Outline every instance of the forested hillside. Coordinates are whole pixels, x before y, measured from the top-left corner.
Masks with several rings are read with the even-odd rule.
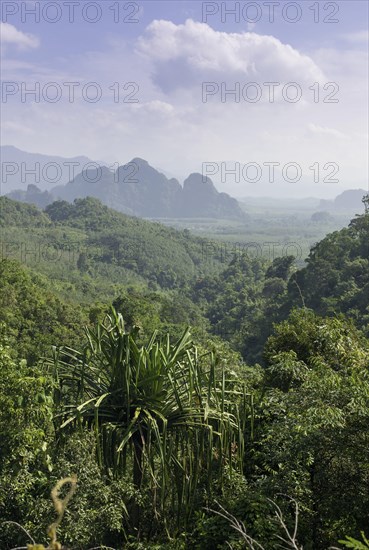
[[[329,235],[314,247],[307,261],[307,266],[299,272],[292,278],[290,286],[290,294],[291,302],[298,297],[296,290],[300,289],[304,298],[305,305],[324,315],[331,315],[338,312],[342,312],[354,320],[357,325],[369,336],[369,242],[368,238],[369,228],[369,215],[356,217],[352,220],[348,228]]]
[[[194,237],[186,230],[180,232],[157,223],[144,221],[138,218],[124,215],[106,207],[94,198],[77,199],[73,204],[62,201],[54,202],[42,211],[33,206],[16,202],[4,197],[0,197],[3,257],[16,259],[64,284],[73,282],[76,288],[89,299],[93,296],[115,296],[114,286],[129,282],[134,284],[166,289],[179,288],[195,276],[217,271],[222,267],[221,258],[214,255],[210,262],[205,252],[208,241]],[[68,295],[72,289],[67,285]]]
[[[369,462],[368,458],[369,388],[369,212],[355,217],[347,228],[328,235],[312,249],[304,267],[298,270],[293,255],[268,260],[235,253],[227,265],[215,251],[209,259],[207,240],[114,211],[93,198],[53,202],[43,211],[1,196],[0,335],[0,548],[7,550],[32,543],[29,537],[48,546],[47,527],[56,519],[49,493],[58,480],[76,473],[78,487],[58,528],[57,537],[68,549],[81,550],[97,547],[143,549],[212,550],[248,548],[314,550],[366,548],[363,537],[369,537]],[[350,543],[348,537],[363,541]]]

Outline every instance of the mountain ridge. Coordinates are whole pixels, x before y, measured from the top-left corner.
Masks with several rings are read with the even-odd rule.
[[[29,184],[36,185],[40,189],[49,191],[57,184],[64,184],[68,182],[71,174],[73,175],[81,171],[83,167],[91,163],[102,165],[106,164],[101,161],[94,161],[86,156],[82,155],[71,157],[65,157],[58,155],[50,155],[39,153],[28,152],[20,149],[12,145],[1,145],[0,150],[2,168],[1,187],[1,194],[4,194],[20,190],[25,190]],[[39,168],[35,167],[38,162]]]
[[[107,206],[126,214],[146,218],[195,218],[246,219],[246,215],[235,198],[223,192],[218,192],[211,179],[199,173],[192,173],[184,180],[183,187],[176,178],[170,178],[149,164],[147,160],[136,157],[126,164],[118,166],[115,171],[106,166],[96,163],[92,166],[86,163],[87,169],[81,171],[73,178],[64,184],[60,184],[50,188],[44,185],[29,184],[26,190],[22,189],[14,189],[5,195],[10,199],[26,202],[44,208],[56,200],[65,200],[71,203],[77,198],[84,198],[89,196],[99,199]]]

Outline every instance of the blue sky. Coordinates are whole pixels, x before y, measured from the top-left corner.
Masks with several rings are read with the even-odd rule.
[[[295,196],[334,196],[344,188],[368,187],[368,5],[367,1],[329,2],[304,0],[300,2],[273,2],[274,18],[271,22],[271,2],[221,2],[179,1],[116,2],[107,0],[95,2],[74,2],[74,19],[70,22],[71,6],[66,2],[2,2],[2,79],[8,87],[2,89],[2,142],[30,151],[65,156],[84,155],[111,163],[124,163],[139,155],[181,180],[189,173],[211,166],[218,189],[240,196],[261,194]],[[238,179],[226,170],[236,169],[235,161],[251,167],[245,172],[239,170]],[[300,166],[301,178],[293,182],[293,165],[288,173],[283,167],[292,164]],[[54,102],[47,99],[55,90],[50,83],[56,84],[61,92],[60,100]],[[101,97],[94,102],[83,97],[82,88],[88,93],[101,92]],[[276,83],[272,102],[266,82]],[[75,92],[72,101],[66,82],[74,82]],[[261,178],[254,177],[253,164],[261,168]],[[21,93],[37,85],[36,96]],[[239,6],[238,19],[228,11]],[[29,12],[40,9],[40,21]],[[261,94],[257,101],[249,100],[258,90]],[[274,166],[273,181],[269,181],[271,162]],[[98,14],[99,21],[86,21]],[[295,92],[302,95],[290,101]],[[237,94],[226,94],[233,88]]]

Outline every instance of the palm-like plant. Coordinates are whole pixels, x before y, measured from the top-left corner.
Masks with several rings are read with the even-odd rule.
[[[209,488],[213,469],[223,472],[224,464],[242,469],[244,417],[237,402],[244,405],[246,401],[246,394],[231,387],[223,372],[217,382],[215,362],[211,354],[200,357],[187,328],[178,341],[171,345],[169,334],[162,340],[154,333],[147,345],[139,347],[137,343],[138,328],[134,327],[129,333],[125,329],[123,317],[113,310],[94,330],[86,329],[86,343],[81,352],[66,348],[54,352],[53,368],[63,395],[67,387],[70,401],[62,409],[63,421],[62,428],[82,421],[92,427],[96,432],[97,452],[100,466],[115,474],[132,469],[133,482],[138,489],[148,479],[160,492],[161,507],[169,494],[179,514],[184,505],[188,517],[199,480],[206,474]]]

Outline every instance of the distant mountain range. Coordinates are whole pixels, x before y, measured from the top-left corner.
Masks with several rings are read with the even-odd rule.
[[[178,180],[154,168],[144,159],[136,158],[114,170],[110,169],[104,162],[99,161],[95,162],[84,156],[66,158],[25,152],[12,146],[1,146],[2,176],[1,193],[14,200],[30,203],[42,208],[58,199],[72,202],[77,198],[91,196],[99,199],[106,205],[126,214],[149,218],[193,218],[244,219],[248,217],[238,201],[226,193],[218,192],[210,178],[198,173],[191,173],[181,186]],[[310,203],[316,201],[316,208],[320,210],[357,212],[362,210],[361,200],[366,191],[362,189],[346,190],[333,200],[309,199]],[[244,207],[251,203],[253,199],[249,197],[242,201]],[[289,199],[279,198],[287,203]]]
[[[321,200],[319,206],[320,209],[337,211],[342,210],[356,211],[359,206],[361,211],[363,209],[362,200],[364,195],[369,193],[363,189],[353,189],[351,190],[345,190],[333,200]]]
[[[85,156],[79,156],[71,158],[27,152],[12,146],[5,145],[0,147],[1,169],[1,194],[5,194],[15,190],[25,190],[29,184],[35,185],[43,191],[50,190],[57,185],[62,185],[68,183],[73,176],[81,172],[86,165],[97,163]],[[98,161],[97,164],[101,165],[106,163]]]
[[[237,200],[224,193],[218,192],[210,178],[204,177],[199,173],[193,173],[184,181],[183,186],[174,178],[169,178],[154,168],[144,159],[136,158],[113,171],[101,163],[93,163],[86,157],[77,157],[70,159],[25,153],[13,147],[6,146],[2,148],[2,164],[6,163],[6,181],[3,186],[2,193],[14,200],[30,203],[42,208],[58,199],[72,202],[76,199],[90,196],[100,199],[105,205],[127,214],[149,218],[194,218],[245,219],[247,216],[240,206]],[[25,172],[35,168],[37,162],[40,176],[36,183],[27,183],[27,175],[35,181],[35,176]],[[59,172],[59,185],[50,186],[50,180]],[[77,175],[69,181],[67,172],[73,169]],[[78,171],[79,166],[88,168]]]

